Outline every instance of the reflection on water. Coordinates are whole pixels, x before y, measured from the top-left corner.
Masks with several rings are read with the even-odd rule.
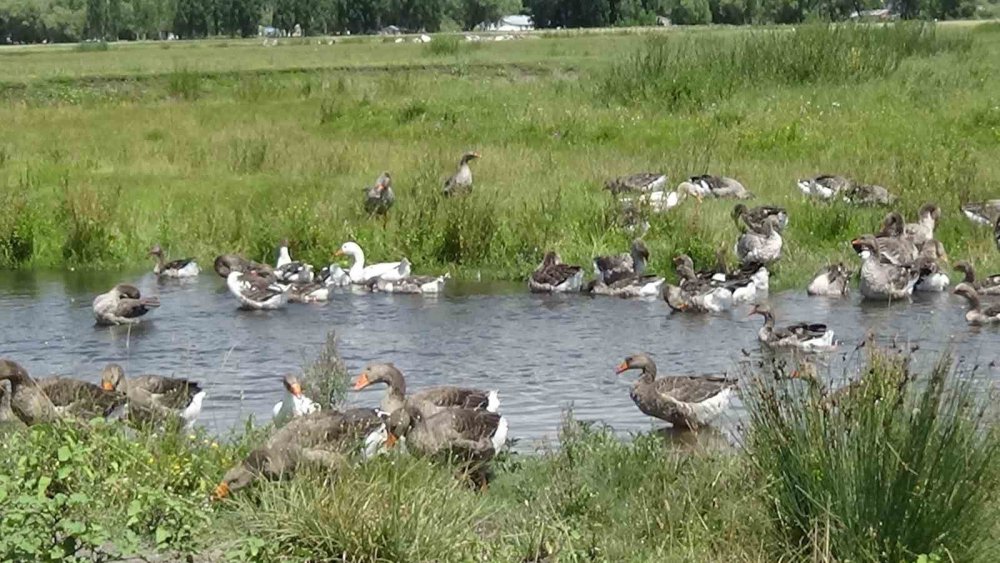
[[[187,282],[159,282],[150,274],[67,273],[61,274],[0,272],[0,355],[18,360],[35,375],[67,374],[95,380],[105,362],[120,362],[129,373],[181,374],[204,382],[208,395],[200,422],[213,431],[224,432],[250,415],[265,419],[282,393],[279,377],[311,360],[330,330],[338,331],[343,357],[354,374],[370,361],[392,361],[405,373],[410,389],[447,384],[499,389],[503,408],[521,448],[556,439],[563,411],[570,406],[579,420],[599,420],[622,432],[636,432],[664,426],[638,412],[627,393],[635,374],[615,376],[613,368],[625,355],[644,350],[654,355],[661,374],[738,373],[741,363],[761,359],[756,337],[760,318],[747,318],[748,307],[720,316],[672,315],[662,302],[528,294],[521,284],[453,285],[443,297],[342,293],[326,304],[292,305],[281,311],[240,312],[219,278],[208,273]],[[967,328],[963,318],[964,302],[949,294],[918,296],[912,304],[859,304],[857,297],[842,299],[807,298],[802,292],[776,295],[771,304],[779,323],[805,320],[830,324],[843,346],[827,360],[835,372],[859,354],[854,349],[870,330],[879,338],[913,343],[928,362],[950,345],[965,361],[979,363],[992,377],[1000,377],[1000,330]],[[160,296],[163,305],[136,327],[96,327],[90,310],[92,297],[120,281],[135,282],[145,294]],[[375,387],[349,396],[351,406],[377,405],[384,388]],[[722,431],[730,433],[740,413],[738,404]]]

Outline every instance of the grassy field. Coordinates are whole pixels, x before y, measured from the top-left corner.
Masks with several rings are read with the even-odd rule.
[[[538,34],[524,40],[470,44],[443,36],[426,45],[351,38],[286,40],[267,48],[256,41],[216,41],[115,45],[96,51],[64,46],[0,49],[0,119],[7,132],[0,143],[0,267],[148,267],[144,251],[159,241],[172,257],[196,256],[207,266],[218,252],[238,252],[268,260],[278,239],[291,238],[293,255],[322,264],[343,241],[355,238],[374,261],[408,256],[420,273],[447,269],[458,275],[522,280],[548,248],[557,249],[568,262],[587,263],[595,254],[624,251],[631,236],[616,225],[617,207],[601,188],[605,178],[645,170],[664,170],[673,185],[690,174],[707,172],[737,177],[757,195],[755,203],[787,206],[791,219],[775,287],[800,287],[818,267],[833,260],[855,261],[848,240],[875,229],[884,211],[803,202],[793,182],[818,173],[838,173],[886,186],[901,196],[899,208],[910,218],[925,201],[937,201],[945,211],[939,234],[954,259],[969,259],[983,271],[1000,271],[1000,259],[987,230],[970,225],[958,212],[959,201],[1000,197],[1000,25],[935,28],[847,28],[703,29],[601,34]],[[686,251],[702,264],[720,247],[732,247],[738,231],[728,217],[732,201],[687,202],[677,212],[652,218],[647,242],[653,254],[652,268],[667,272],[672,254]],[[361,206],[362,191],[382,170],[392,171],[398,202],[387,223],[367,218]],[[475,194],[460,201],[441,200],[439,188],[463,151],[477,149]]]
[[[712,446],[711,433],[670,441],[657,431],[623,442],[609,429],[566,419],[558,447],[530,455],[502,454],[495,462],[490,488],[478,492],[455,478],[455,468],[395,452],[334,471],[306,471],[286,481],[258,483],[223,502],[209,502],[209,495],[225,471],[261,441],[270,428],[252,428],[228,438],[128,430],[102,422],[0,429],[0,559],[16,561],[118,560],[139,554],[148,561],[495,561],[499,562],[642,561],[889,561],[896,562],[995,561],[1000,551],[997,521],[1000,442],[988,410],[989,397],[975,394],[971,366],[955,369],[947,356],[928,373],[910,371],[908,350],[869,349],[867,359],[859,360],[860,382],[837,396],[820,382],[790,381],[782,365],[748,368],[742,393],[750,414],[743,443],[736,448]]]

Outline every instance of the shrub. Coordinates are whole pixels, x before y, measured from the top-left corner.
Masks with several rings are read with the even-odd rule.
[[[679,25],[706,25],[712,23],[710,6],[708,0],[679,0],[670,12],[670,17],[672,22]]]
[[[457,54],[463,47],[462,41],[458,36],[450,35],[439,35],[434,37],[430,43],[425,44],[424,49],[427,54],[434,56],[445,56]]]

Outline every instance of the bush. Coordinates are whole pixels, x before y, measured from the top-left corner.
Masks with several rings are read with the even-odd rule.
[[[445,56],[457,54],[462,48],[462,41],[458,36],[450,35],[439,35],[434,37],[430,43],[425,44],[424,49],[427,54],[434,56]]]
[[[708,0],[679,0],[670,12],[671,21],[675,24],[682,25],[706,25],[712,23],[711,11]]]

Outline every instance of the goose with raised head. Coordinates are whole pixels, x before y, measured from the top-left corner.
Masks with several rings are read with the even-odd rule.
[[[614,194],[645,193],[662,192],[667,180],[667,175],[660,173],[646,172],[642,172],[610,179],[605,182],[605,189]]]
[[[801,179],[797,181],[797,185],[801,192],[808,196],[824,200],[830,200],[842,192],[848,190],[853,186],[853,182],[844,176],[823,174],[810,179]]]
[[[392,179],[389,172],[385,170],[377,179],[373,187],[366,188],[365,195],[365,211],[371,215],[385,215],[393,205],[395,201],[395,197],[391,185]]]
[[[993,304],[983,308],[978,293],[972,285],[967,283],[961,283],[954,289],[953,293],[966,298],[970,308],[966,311],[965,318],[970,325],[978,326],[996,323],[1000,323],[1000,304]]]
[[[443,292],[446,282],[450,277],[449,272],[439,276],[428,275],[418,276],[410,276],[397,280],[388,280],[380,278],[375,280],[372,285],[372,290],[380,292],[390,293],[435,295]]]
[[[700,199],[707,197],[716,198],[749,199],[755,197],[740,182],[730,177],[718,176],[705,174],[692,176],[678,186],[678,191],[683,191],[695,195]]]
[[[657,367],[654,361],[648,354],[640,353],[627,357],[616,369],[616,373],[620,375],[630,370],[640,370],[641,374],[631,388],[630,396],[640,411],[647,415],[670,423],[676,428],[684,428],[695,430],[709,424],[726,409],[735,393],[738,382],[734,379],[716,376],[679,376],[657,377]]]
[[[823,296],[840,297],[848,294],[849,290],[849,284],[852,274],[843,263],[836,263],[825,267],[817,274],[807,287],[807,294],[811,296]]]
[[[463,154],[459,162],[459,166],[457,171],[445,181],[443,191],[445,196],[459,195],[471,193],[473,185],[473,178],[472,171],[469,164],[472,160],[477,159],[481,156],[478,152],[471,151]]]
[[[377,279],[383,279],[391,281],[397,281],[411,275],[410,261],[406,260],[395,262],[388,262],[366,265],[364,252],[357,243],[350,241],[342,244],[340,249],[336,251],[335,256],[349,256],[353,260],[348,272],[348,276],[353,284],[366,285]]]
[[[762,222],[760,231],[746,230],[738,239],[735,246],[735,253],[742,264],[754,263],[767,264],[780,259],[783,242],[781,235],[778,229],[779,217],[771,215]]]
[[[16,362],[5,359],[0,359],[0,381],[5,380],[9,382],[10,388],[9,405],[14,415],[27,426],[55,421],[60,417],[55,406],[25,369]]]
[[[943,292],[950,286],[950,279],[941,266],[940,262],[947,263],[949,259],[941,242],[935,239],[929,239],[923,243],[917,259],[914,265],[919,272],[920,276],[914,290],[920,292]]]
[[[283,400],[275,404],[272,409],[272,418],[277,426],[284,425],[288,420],[321,411],[321,405],[305,395],[299,377],[290,373],[283,376],[282,381],[286,394]]]
[[[153,271],[156,276],[167,278],[189,278],[198,276],[200,272],[200,268],[193,258],[188,258],[169,261],[165,261],[164,252],[159,244],[157,244],[150,248],[148,255],[154,257],[156,261]]]
[[[695,271],[693,261],[687,254],[681,254],[674,257],[672,261],[675,271],[682,283],[687,282],[700,281],[721,283],[726,281],[730,277],[721,259],[715,270],[705,271]]]
[[[212,495],[213,500],[222,500],[259,480],[276,480],[293,477],[298,470],[307,466],[335,469],[345,464],[349,455],[363,444],[369,445],[373,436],[385,435],[384,421],[374,409],[351,409],[345,412],[322,411],[293,419],[272,435],[263,446],[252,451],[243,461],[227,471]]]
[[[555,293],[576,292],[581,289],[583,280],[583,271],[582,267],[563,264],[557,252],[549,251],[544,254],[543,260],[530,276],[528,282],[530,291],[534,293]]]
[[[904,236],[919,248],[927,241],[934,238],[934,233],[937,222],[940,218],[941,212],[940,208],[936,204],[928,203],[922,206],[918,213],[918,222],[904,225]]]
[[[954,269],[963,273],[964,277],[963,282],[969,284],[976,290],[979,295],[1000,295],[1000,274],[993,275],[982,278],[977,278],[974,268],[969,262],[961,261],[954,265]]]
[[[160,306],[159,298],[153,297],[142,297],[138,288],[128,284],[119,284],[107,292],[99,295],[93,300],[92,307],[97,324],[105,326],[128,324],[136,324],[140,322],[142,317],[152,309]]]
[[[495,412],[499,409],[499,396],[496,390],[485,391],[477,389],[452,386],[441,386],[422,390],[415,393],[407,394],[406,382],[402,372],[391,363],[369,363],[362,371],[356,379],[353,386],[354,390],[361,390],[375,384],[386,384],[387,390],[380,403],[381,410],[390,413],[409,405],[428,415],[443,408],[454,407],[474,410],[478,409]]]
[[[189,427],[193,425],[200,413],[206,393],[198,383],[189,379],[154,375],[141,375],[127,378],[121,365],[111,363],[104,367],[101,373],[101,386],[104,390],[124,394],[129,402],[131,411],[136,407],[149,409],[165,416],[177,416]]]
[[[593,261],[595,274],[599,281],[605,284],[612,284],[618,280],[644,274],[646,264],[650,256],[649,250],[641,239],[632,240],[629,253],[618,255],[603,256],[595,257]]]
[[[283,239],[278,246],[276,264],[274,270],[274,275],[277,281],[287,283],[309,283],[313,281],[313,266],[303,262],[292,260],[289,250],[289,243],[288,239]]]
[[[758,338],[760,342],[773,348],[795,348],[806,351],[830,350],[835,347],[834,340],[834,332],[824,324],[818,323],[797,323],[783,327],[775,327],[775,318],[770,308],[765,305],[756,305],[750,312],[748,316],[759,315],[763,317],[764,323],[758,332]]]
[[[877,255],[875,239],[869,235],[852,241],[852,245],[862,261],[862,266],[860,272],[860,291],[864,299],[875,300],[897,300],[909,298],[912,294],[919,277],[919,272],[916,268],[906,265],[896,265],[882,262]]]
[[[253,272],[245,274],[233,270],[227,278],[227,287],[232,295],[237,298],[242,309],[249,310],[272,310],[279,309],[285,306],[289,299],[288,287],[274,283]]]
[[[1000,199],[993,199],[980,202],[971,202],[960,205],[960,209],[965,217],[977,224],[989,227],[995,225],[1000,219]]]
[[[270,266],[253,261],[236,254],[224,254],[216,257],[214,261],[213,268],[220,277],[227,278],[231,272],[248,273],[252,271],[262,276],[272,276],[272,269]]]
[[[868,238],[872,239],[879,260],[894,265],[908,265],[916,261],[919,253],[917,246],[908,238],[904,236],[904,222],[902,216],[897,212],[890,212],[884,217],[880,231],[873,236],[865,235],[858,238]]]
[[[787,226],[788,220],[788,215],[784,208],[773,206],[761,206],[749,208],[743,203],[738,203],[734,208],[731,215],[733,219],[738,225],[742,222],[746,227],[755,232],[763,232],[765,229],[764,223],[770,217],[777,217],[776,227],[779,233],[784,231]]]

